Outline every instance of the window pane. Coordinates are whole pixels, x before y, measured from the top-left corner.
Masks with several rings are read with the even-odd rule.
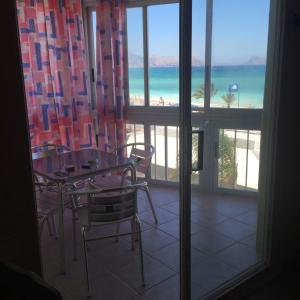
[[[94,59],[96,63],[96,11],[92,11],[92,19],[93,35],[93,42],[92,40],[94,51]]]
[[[140,124],[135,124],[127,123],[126,126],[126,144],[137,143],[144,143],[144,125]],[[137,171],[137,177],[145,178],[145,174]],[[127,155],[129,158],[132,149],[133,148],[128,146],[127,149]],[[142,145],[138,145],[137,148],[144,150],[144,148]]]
[[[249,149],[248,155],[247,182],[247,188],[250,189],[258,190],[259,172],[260,150],[261,131],[249,131]]]
[[[192,99],[192,106],[196,108],[204,106],[204,75],[205,53],[205,22],[206,14],[205,16],[206,6],[204,0],[193,0],[192,31],[192,85],[191,89]]]
[[[168,4],[166,5],[160,5],[150,6],[148,9],[148,28],[149,50],[149,83],[150,105],[157,106],[178,106],[179,100],[179,17],[179,4]]]
[[[254,131],[234,129],[221,129],[219,132],[219,175],[218,177],[219,187],[234,189],[243,189],[258,191],[259,166],[260,146],[261,131]]]
[[[128,50],[129,82],[129,91],[130,105],[144,105],[144,67],[143,44],[143,29],[142,8],[128,8],[127,11],[127,22],[128,44]]]
[[[251,0],[246,1],[234,0],[215,0],[213,7],[212,57],[212,81],[214,88],[212,94],[211,103],[211,107],[239,108],[263,108],[263,102],[265,78],[268,29],[269,9],[269,0]]]
[[[168,180],[173,181],[179,181],[179,128],[175,126],[168,126],[167,129],[168,141],[167,139],[168,154],[167,152],[168,166]]]
[[[151,169],[151,177],[160,180],[166,180],[166,172],[165,167],[166,169],[165,158],[165,126],[161,126],[151,125],[151,143],[155,148],[155,154],[152,160],[152,164],[154,164]]]

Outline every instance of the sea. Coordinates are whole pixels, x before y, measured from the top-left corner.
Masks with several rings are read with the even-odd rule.
[[[264,92],[266,65],[235,65],[233,66],[213,66],[211,72],[211,81],[214,86],[215,94],[211,99],[211,106],[222,107],[228,106],[221,97],[229,92],[235,94],[234,101],[230,107],[262,108]],[[161,99],[178,103],[179,101],[179,67],[149,67],[149,82],[150,104],[152,99]],[[143,68],[129,68],[129,79],[130,99],[135,97],[144,98],[144,72]],[[192,67],[192,96],[204,83],[204,67]],[[198,99],[192,98],[192,103],[199,104],[203,103],[203,98]]]

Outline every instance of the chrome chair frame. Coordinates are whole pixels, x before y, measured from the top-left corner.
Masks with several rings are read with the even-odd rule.
[[[32,155],[32,160],[44,157],[47,157],[58,154],[58,153],[62,153],[71,151],[72,150],[68,147],[69,146],[50,143],[47,143],[43,144],[31,147]],[[49,191],[56,191],[55,189],[55,185],[50,182],[47,182],[47,185],[44,187]],[[36,183],[40,183],[40,181],[37,174],[33,174],[34,182]],[[37,186],[40,192],[42,192],[42,186]]]
[[[77,213],[81,222],[81,232],[84,254],[84,262],[87,292],[87,296],[91,297],[91,288],[89,279],[87,245],[89,242],[111,238],[130,235],[132,236],[132,250],[134,250],[134,236],[137,235],[137,240],[139,241],[140,263],[140,267],[142,282],[142,286],[145,286],[143,254],[143,250],[141,232],[141,225],[137,213],[137,189],[143,185],[141,184],[136,184],[128,186],[124,186],[99,189],[99,187],[94,185],[92,181],[89,181],[89,188],[86,190],[79,190],[69,193],[73,203],[74,209]],[[92,238],[88,238],[86,234],[89,232],[92,227],[97,226],[113,224],[119,224],[130,220],[131,224],[131,232],[121,233],[117,232],[114,234],[104,236],[100,236]],[[87,196],[89,202],[85,205],[78,205],[77,199],[82,196]],[[73,230],[73,236],[74,256],[76,256],[76,232]],[[84,210],[87,217],[87,223],[84,223],[81,219],[82,215],[79,210]],[[132,198],[126,199],[131,196]]]
[[[135,168],[146,176],[148,174],[152,158],[155,152],[155,147],[149,144],[145,143],[130,143],[119,147],[114,148],[111,153],[118,154],[123,154],[125,149],[131,148],[130,152],[129,157],[136,158],[137,162]],[[158,221],[156,214],[151,197],[148,184],[146,180],[139,181],[133,182],[131,179],[131,183],[144,183],[140,190],[145,191],[154,219],[156,225]],[[122,173],[120,185],[123,186],[125,182],[127,176],[130,169],[124,169]],[[140,165],[142,161],[147,161],[147,164],[143,170]],[[145,156],[146,149],[149,149],[149,156]],[[143,146],[144,150],[137,148],[139,146]],[[96,177],[95,180],[96,183]]]
[[[47,223],[48,231],[49,231],[49,235],[51,236],[55,235],[54,236],[56,240],[58,238],[56,225],[54,217],[55,214],[59,212],[57,207],[44,209],[39,207],[39,205],[37,205],[37,215],[39,223],[39,238],[41,239],[45,222]],[[47,185],[48,184],[36,182],[38,183],[35,183],[35,186],[39,188],[39,191],[42,191],[42,187],[46,187]]]

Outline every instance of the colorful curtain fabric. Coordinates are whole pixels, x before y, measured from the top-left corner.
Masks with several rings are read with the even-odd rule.
[[[128,70],[127,59],[125,51],[126,33],[126,11],[125,0],[97,0],[96,9],[96,22],[97,26],[96,33],[96,51],[97,83],[96,87],[98,111],[99,128],[98,143],[100,149],[106,151],[114,147],[123,145],[126,141],[126,129],[124,115],[124,109],[128,99],[128,79],[127,74]]]
[[[89,104],[89,96],[87,80],[87,68],[82,13],[81,0],[17,0],[18,17],[24,75],[30,131],[32,138],[32,146],[46,142],[68,145],[73,149],[92,147],[94,143],[93,127]]]

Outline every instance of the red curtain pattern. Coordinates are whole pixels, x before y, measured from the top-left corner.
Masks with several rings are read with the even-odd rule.
[[[128,99],[128,78],[127,74],[128,70],[125,42],[126,42],[126,11],[125,0],[97,0],[96,9],[96,50],[97,84],[96,88],[97,92],[97,97],[99,128],[99,145],[100,149],[107,151],[108,149],[125,144],[126,140],[126,128],[124,114],[125,105]]]
[[[81,0],[17,0],[18,17],[24,77],[30,132],[32,139],[32,146],[46,142],[67,145],[74,149],[94,146],[94,137],[91,114],[89,103],[89,95],[87,79],[87,64],[82,16]]]

